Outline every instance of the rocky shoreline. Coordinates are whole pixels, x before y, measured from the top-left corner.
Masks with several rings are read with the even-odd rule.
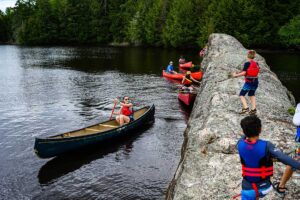
[[[238,95],[243,82],[243,78],[232,78],[228,75],[234,71],[239,71],[246,60],[247,49],[244,48],[241,43],[231,36],[224,34],[211,34],[208,43],[209,46],[208,51],[202,63],[204,70],[204,77],[193,108],[187,127],[184,134],[185,138],[182,148],[182,152],[181,159],[173,179],[169,186],[166,196],[167,200],[176,199],[204,199],[230,199],[235,195],[240,193],[242,176],[241,175],[241,167],[238,155],[235,146],[242,133],[239,123],[244,116],[238,114],[241,108],[241,103]],[[269,140],[283,150],[287,151],[293,148],[295,128],[292,123],[292,117],[287,110],[296,104],[293,97],[270,69],[267,65],[263,57],[257,55],[256,60],[259,64],[261,68],[259,80],[259,87],[256,94],[257,100],[258,115],[262,122],[263,130],[260,138]],[[289,192],[285,199],[300,199],[300,194],[299,190],[300,182],[299,178],[292,178],[287,185]],[[275,162],[275,174],[273,180],[279,179],[283,173],[284,165]],[[281,199],[273,192],[264,199]]]

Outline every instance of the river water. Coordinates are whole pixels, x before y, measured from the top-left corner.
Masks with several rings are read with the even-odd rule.
[[[0,160],[0,199],[163,199],[169,183],[173,176],[180,158],[180,152],[183,140],[183,135],[190,112],[177,101],[177,85],[169,82],[161,77],[162,65],[166,65],[170,60],[177,61],[179,55],[184,54],[188,60],[193,60],[195,64],[200,62],[196,51],[185,51],[150,48],[83,47],[23,47],[6,45],[0,47]],[[127,140],[103,148],[97,147],[78,153],[52,159],[39,159],[33,152],[34,138],[38,136],[44,137],[58,133],[76,129],[108,119],[113,105],[113,97],[125,95],[132,97],[139,106],[155,104],[156,108],[155,121],[153,125],[142,130],[139,134]],[[275,69],[281,73],[291,74],[296,74],[296,84],[291,80],[286,80],[291,91],[298,91],[295,86],[299,86],[299,66],[290,68],[288,64]],[[299,65],[299,54],[289,56],[290,60],[296,59],[295,64]]]

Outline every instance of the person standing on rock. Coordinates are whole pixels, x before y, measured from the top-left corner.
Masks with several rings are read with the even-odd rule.
[[[285,164],[289,165],[298,170],[300,170],[300,163],[285,154],[274,146],[271,142],[259,139],[260,134],[262,129],[261,120],[255,115],[251,116],[248,116],[241,120],[240,124],[243,131],[244,135],[237,143],[237,148],[239,153],[242,166],[242,176],[243,174],[241,197],[242,200],[255,200],[265,196],[267,194],[272,190],[272,185],[270,179],[273,174],[273,159],[276,159]]]
[[[300,161],[300,104],[299,102],[296,108],[295,114],[293,118],[293,122],[295,126],[297,126],[295,138],[296,145],[295,152],[295,159],[299,161]],[[274,187],[278,193],[284,195],[286,190],[286,188],[285,186],[289,179],[292,177],[294,169],[290,166],[287,166],[283,175],[279,183],[274,183]]]
[[[234,77],[245,76],[245,82],[241,90],[239,95],[243,105],[242,111],[239,113],[242,114],[248,113],[251,115],[255,115],[257,111],[256,109],[256,105],[255,92],[258,87],[258,74],[260,70],[260,69],[256,61],[254,61],[254,60],[256,53],[254,50],[249,50],[247,56],[248,61],[244,63],[244,66],[242,71],[238,73],[235,72],[231,75]],[[251,102],[252,108],[249,112],[249,109],[245,96],[247,92]]]

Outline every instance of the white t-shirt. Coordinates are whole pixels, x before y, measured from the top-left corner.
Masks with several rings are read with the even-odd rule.
[[[295,126],[300,126],[300,103],[297,104],[297,105],[293,119],[293,122]]]

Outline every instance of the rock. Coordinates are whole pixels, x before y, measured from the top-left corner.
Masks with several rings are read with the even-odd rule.
[[[225,34],[212,34],[209,38],[209,44],[208,51],[202,63],[204,70],[203,80],[192,111],[185,134],[185,140],[182,149],[182,156],[177,170],[167,192],[166,199],[180,199],[184,200],[189,199],[201,200],[212,199],[230,199],[235,195],[240,193],[242,176],[241,175],[241,167],[238,154],[235,146],[242,133],[240,126],[240,121],[244,116],[238,114],[242,107],[241,102],[238,95],[244,81],[242,77],[236,78],[232,78],[228,75],[235,71],[241,70],[246,59],[247,51],[235,38]],[[287,151],[293,147],[294,134],[295,128],[292,123],[292,118],[286,110],[294,104],[293,98],[274,73],[270,69],[263,58],[258,54],[256,60],[261,68],[259,79],[259,87],[256,93],[258,115],[262,122],[263,130],[260,138],[269,140],[283,150]],[[300,195],[299,188],[300,184],[299,179],[292,179],[287,185],[289,192],[285,199],[300,199]],[[275,179],[279,179],[284,170],[284,165],[275,162]],[[264,199],[280,199],[273,191]]]

